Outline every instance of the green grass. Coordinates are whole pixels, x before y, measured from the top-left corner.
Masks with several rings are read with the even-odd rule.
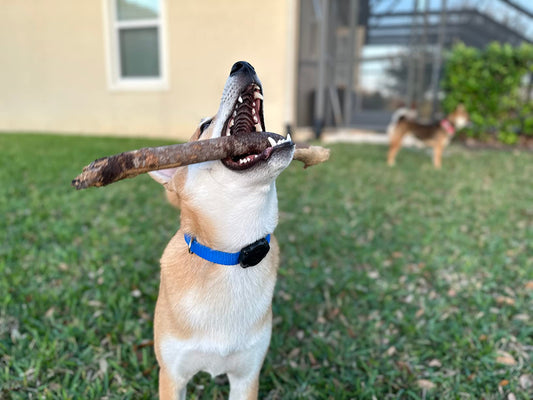
[[[261,374],[261,399],[502,399],[512,392],[518,400],[533,398],[533,388],[526,385],[533,376],[533,291],[525,285],[533,280],[533,155],[523,152],[467,151],[457,146],[447,150],[443,171],[434,171],[425,152],[402,150],[394,168],[385,167],[385,147],[374,146],[333,145],[330,163],[304,170],[296,162],[278,178],[280,221],[276,234],[281,244],[282,260],[273,306],[275,315],[272,343]],[[164,141],[28,135],[0,135],[0,399],[150,399],[157,393],[157,369],[152,347],[152,316],[158,289],[158,259],[178,225],[178,213],[166,204],[161,188],[146,175],[99,189],[76,191],[68,185],[84,165],[95,158]],[[228,394],[227,380],[200,374],[189,385],[190,398],[220,399]],[[497,361],[507,352],[516,363],[510,366]],[[436,385],[431,390],[419,387],[422,378]]]

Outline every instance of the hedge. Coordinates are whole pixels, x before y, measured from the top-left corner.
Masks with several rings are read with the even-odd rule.
[[[449,112],[459,103],[463,103],[469,112],[472,123],[465,131],[468,136],[481,139],[485,139],[492,136],[507,144],[517,143],[519,135],[533,136],[533,100],[531,96],[533,80],[533,44],[524,44],[514,47],[508,44],[501,44],[493,42],[484,49],[469,47],[461,43],[455,45],[447,55],[442,83],[442,88],[445,95],[443,102],[444,111]]]

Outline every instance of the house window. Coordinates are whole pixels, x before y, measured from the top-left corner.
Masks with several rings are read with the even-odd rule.
[[[164,0],[104,0],[108,17],[108,37],[109,41],[108,50],[108,61],[110,84],[111,89],[138,89],[157,90],[167,88],[167,75],[165,63],[166,55],[164,16]]]

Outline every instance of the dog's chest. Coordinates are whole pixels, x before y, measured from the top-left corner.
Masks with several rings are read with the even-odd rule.
[[[228,343],[233,341],[243,329],[247,329],[262,317],[270,307],[275,281],[275,276],[266,265],[270,262],[270,257],[266,257],[262,262],[255,266],[244,270],[239,266],[224,267],[220,266],[214,268],[225,268],[222,274],[214,276],[203,282],[201,287],[194,287],[189,289],[176,304],[176,308],[183,311],[187,320],[196,330],[208,335],[214,332],[218,338],[225,338]]]
[[[202,370],[214,376],[226,373],[241,375],[248,373],[250,367],[261,363],[270,342],[271,330],[270,322],[261,329],[250,334],[246,338],[245,345],[226,353],[222,353],[213,343],[206,342],[201,339],[188,340],[184,341],[173,337],[165,337],[160,344],[162,362],[171,375],[176,379],[181,378],[187,380]]]
[[[216,276],[204,282],[203,288],[190,288],[172,306],[175,313],[179,313],[193,329],[193,333],[189,339],[181,339],[168,335],[162,335],[159,347],[162,359],[168,370],[177,376],[191,376],[200,371],[206,371],[214,376],[219,374],[238,370],[253,359],[262,357],[270,341],[271,323],[270,307],[276,277],[262,263],[271,261],[267,259],[248,270],[237,267],[227,268],[221,276]]]

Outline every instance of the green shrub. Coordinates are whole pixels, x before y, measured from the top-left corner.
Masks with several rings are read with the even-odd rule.
[[[482,139],[490,135],[507,144],[515,144],[520,134],[533,135],[533,103],[528,93],[531,89],[531,82],[533,71],[533,45],[526,44],[516,47],[506,44],[502,45],[495,42],[483,49],[477,49],[460,43],[454,46],[447,56],[442,86],[445,96],[443,107],[446,112],[451,111],[459,103],[464,103],[470,114],[472,123],[466,130],[467,135]]]

